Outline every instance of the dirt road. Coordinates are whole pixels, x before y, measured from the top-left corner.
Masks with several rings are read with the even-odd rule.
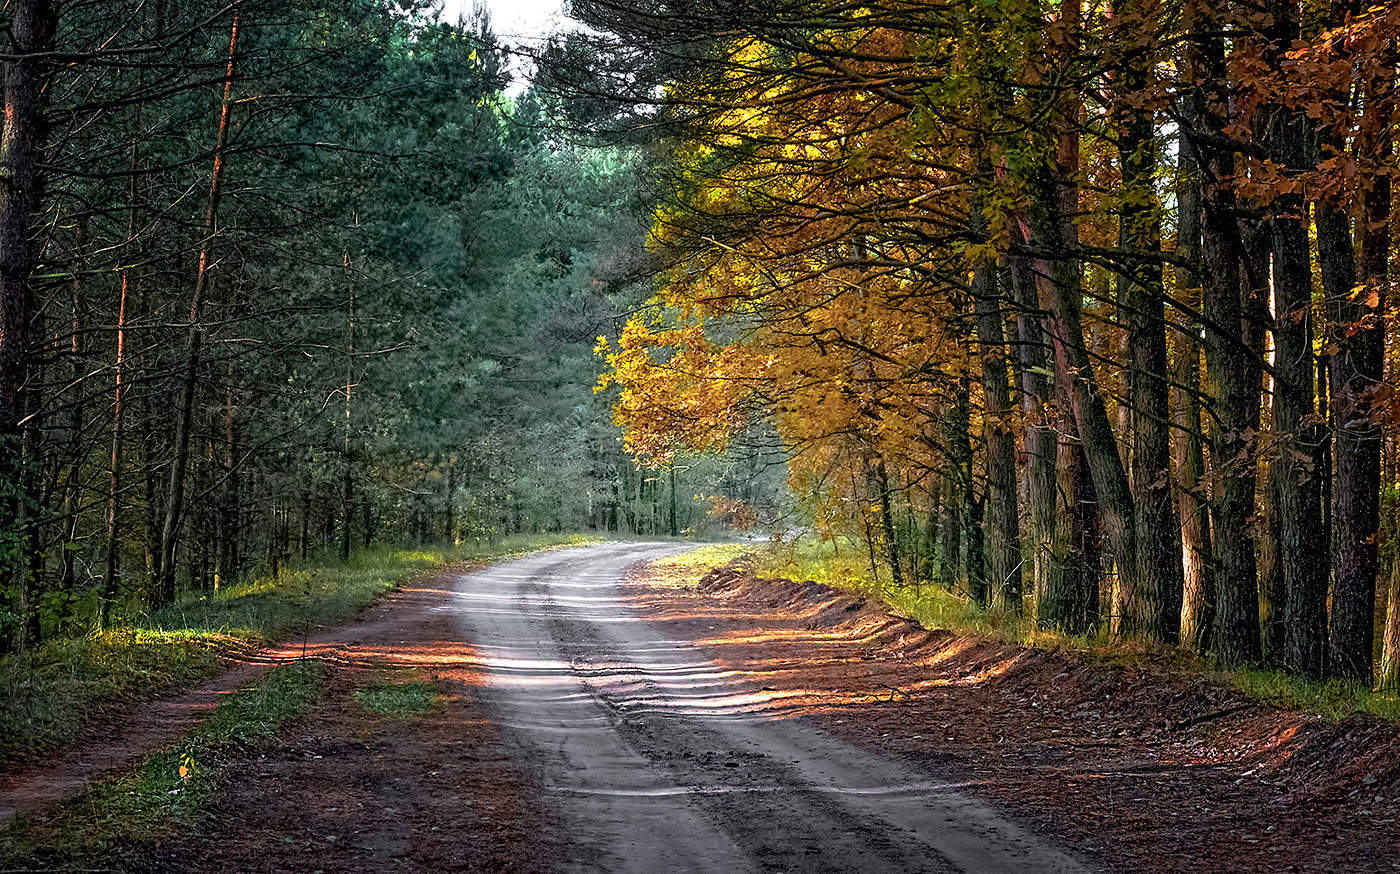
[[[1338,722],[1249,700],[1216,680],[1137,662],[1124,666],[1066,651],[1033,650],[921,627],[861,598],[816,585],[756,578],[742,559],[697,578],[646,562],[687,547],[663,544],[612,544],[547,553],[482,570],[443,571],[413,580],[349,626],[324,632],[312,649],[333,668],[319,706],[276,741],[242,750],[219,766],[231,775],[200,825],[111,840],[25,861],[11,867],[47,871],[60,856],[69,868],[133,872],[359,872],[754,871],[1074,871],[1097,868],[1130,872],[1400,870],[1394,813],[1400,792],[1400,736],[1393,723],[1360,715]],[[62,790],[72,782],[59,766],[111,761],[164,742],[170,730],[141,734],[141,719],[107,723],[108,735],[64,751],[46,771]],[[375,712],[358,697],[369,686],[433,684],[437,702],[412,716]],[[247,667],[238,666],[208,687],[164,701],[194,719],[208,689],[230,688]],[[27,811],[44,818],[45,769],[33,769]],[[85,828],[85,801],[78,799],[56,812]]]
[[[460,576],[451,603],[437,609],[451,611],[488,676],[479,701],[501,730],[515,766],[533,775],[563,839],[562,869],[621,871],[890,871],[1065,872],[1086,870],[1083,864],[985,805],[906,765],[849,746],[784,710],[780,697],[702,656],[691,644],[668,637],[629,607],[620,588],[625,567],[684,548],[662,544],[609,544],[544,554]]]

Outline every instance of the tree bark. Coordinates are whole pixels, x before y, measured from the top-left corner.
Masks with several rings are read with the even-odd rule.
[[[1183,579],[1180,529],[1172,496],[1170,422],[1168,416],[1167,357],[1159,211],[1155,191],[1156,149],[1152,111],[1132,104],[1145,97],[1151,85],[1152,43],[1133,42],[1123,57],[1119,96],[1129,102],[1114,109],[1119,118],[1119,147],[1123,194],[1119,246],[1136,256],[1120,274],[1126,308],[1129,350],[1128,399],[1131,435],[1131,501],[1127,509],[1132,515],[1136,569],[1127,569],[1119,558],[1120,633],[1156,642],[1175,643],[1179,638]],[[1153,19],[1134,3],[1119,11],[1131,25],[1153,33]],[[1120,501],[1118,475],[1112,469],[1095,480],[1113,501]],[[1109,504],[1111,525],[1122,524],[1112,519],[1124,512]]]
[[[992,608],[1001,612],[1021,613],[1023,604],[1023,585],[1014,434],[1010,421],[1012,404],[1000,294],[997,288],[997,266],[987,262],[976,268],[972,290],[981,357],[983,400],[983,449],[986,471],[985,522],[983,530],[985,536],[986,578]],[[974,211],[974,233],[986,231],[979,204]]]
[[[1016,356],[1012,357],[1023,425],[1022,440],[1025,457],[1022,492],[1026,503],[1026,534],[1031,546],[1031,591],[1037,622],[1047,624],[1041,601],[1058,585],[1051,579],[1060,573],[1061,560],[1054,550],[1058,517],[1056,510],[1056,434],[1049,421],[1048,406],[1052,401],[1045,341],[1032,266],[1026,257],[1012,255],[1006,273],[1016,307],[1014,327]],[[1024,219],[1018,215],[1010,224],[1011,243],[1014,249],[1026,245]]]
[[[209,282],[214,237],[217,232],[225,163],[225,149],[228,139],[236,58],[240,33],[241,5],[234,1],[221,105],[216,134],[207,207],[195,281],[190,303],[186,358],[176,422],[173,457],[166,499],[157,583],[152,592],[154,607],[174,602],[180,525],[182,518],[185,476],[188,464],[195,392],[197,385],[203,337],[202,309]]]
[[[1200,395],[1201,379],[1201,348],[1198,331],[1186,320],[1173,332],[1173,384],[1170,398],[1173,420],[1173,463],[1182,542],[1183,588],[1180,642],[1197,655],[1203,655],[1209,647],[1215,597],[1208,486],[1206,481]],[[1189,135],[1178,138],[1178,171],[1177,190],[1178,216],[1176,252],[1180,261],[1192,267],[1177,267],[1177,293],[1186,308],[1198,312],[1202,297],[1199,269],[1201,253],[1201,186],[1195,146]],[[1195,125],[1196,115],[1194,96],[1187,94],[1182,101],[1183,125]]]
[[[1079,368],[1088,364],[1079,318],[1082,277],[1081,263],[1070,252],[1078,243],[1079,190],[1076,175],[1079,170],[1082,99],[1072,88],[1064,87],[1051,97],[1048,118],[1053,125],[1044,166],[1033,177],[1025,233],[1026,241],[1037,251],[1035,288],[1043,335],[1049,342],[1054,375],[1056,430],[1056,483],[1060,516],[1048,561],[1053,563],[1040,604],[1039,624],[1076,634],[1090,629],[1098,619],[1097,574],[1099,505],[1086,451],[1085,420],[1093,417],[1101,465],[1104,461],[1102,439],[1106,430],[1113,445],[1107,450],[1122,477],[1121,461],[1108,426],[1107,412],[1093,382],[1092,371]],[[1062,0],[1057,37],[1046,46],[1046,58],[1072,64],[1079,54],[1080,0]],[[1119,537],[1130,533],[1130,528],[1119,527]],[[1079,388],[1086,389],[1081,404]]]
[[[1391,183],[1383,172],[1370,179],[1361,197],[1359,282],[1350,281],[1351,242],[1346,216],[1336,209],[1327,208],[1326,251],[1324,277],[1331,340],[1336,349],[1330,363],[1332,418],[1335,436],[1332,561],[1334,576],[1329,644],[1331,672],[1339,677],[1368,683],[1372,679],[1382,430],[1374,420],[1374,393],[1382,385],[1385,335],[1384,319],[1388,274]],[[1358,155],[1384,163],[1393,152],[1389,119],[1367,118],[1355,144]],[[1365,81],[1367,104],[1385,107],[1393,85],[1394,63],[1385,63]],[[1320,255],[1324,246],[1321,220],[1318,227]]]
[[[8,577],[22,594],[30,588],[30,557],[25,554],[23,525],[29,510],[24,492],[23,422],[25,405],[23,394],[28,375],[29,329],[35,307],[31,278],[39,256],[36,228],[45,202],[47,177],[43,165],[49,129],[47,94],[54,64],[45,56],[54,50],[58,16],[53,0],[14,0],[10,5],[8,49],[13,58],[6,67],[4,85],[5,113],[0,139],[0,521],[0,579]],[[15,644],[22,649],[34,624],[27,620],[34,607],[25,597],[21,607],[22,620]]]
[[[1137,555],[1133,501],[1103,397],[1098,388],[1083,335],[1079,261],[1066,254],[1061,254],[1050,267],[1050,282],[1043,286],[1049,297],[1042,306],[1050,312],[1049,327],[1057,373],[1068,382],[1070,404],[1089,475],[1096,493],[1106,538],[1119,574],[1119,586],[1129,592],[1140,591],[1140,567]],[[1072,188],[1072,168],[1077,165],[1077,140],[1073,152],[1073,162],[1062,162],[1059,180],[1041,180],[1039,201],[1042,207],[1032,212],[1032,230],[1037,247],[1052,253],[1067,253],[1078,241],[1072,213],[1061,204],[1064,188]]]
[[[883,535],[886,542],[886,557],[891,570],[892,585],[897,589],[903,588],[904,580],[897,532],[894,523],[891,497],[887,470],[883,458],[879,458],[872,470],[880,499],[881,522]]]
[[[1382,690],[1394,691],[1400,688],[1400,560],[1392,560],[1390,568],[1388,590],[1388,598],[1383,637],[1381,667],[1378,685]]]
[[[1253,538],[1248,534],[1254,510],[1257,473],[1254,449],[1257,435],[1260,371],[1245,342],[1240,239],[1233,182],[1235,163],[1233,151],[1215,144],[1225,136],[1229,112],[1222,20],[1215,7],[1203,0],[1191,0],[1187,6],[1191,74],[1196,86],[1199,131],[1209,136],[1212,146],[1197,148],[1202,174],[1202,253],[1203,311],[1210,325],[1205,338],[1206,377],[1204,389],[1211,405],[1212,476],[1216,486],[1212,518],[1217,537],[1217,595],[1214,632],[1216,657],[1226,666],[1239,666],[1261,658],[1257,571]]]
[[[1270,464],[1268,496],[1281,594],[1270,607],[1278,625],[1278,660],[1289,671],[1312,678],[1322,677],[1326,666],[1327,543],[1322,539],[1322,462],[1319,455],[1325,439],[1316,414],[1314,387],[1312,290],[1307,207],[1300,193],[1287,193],[1274,198],[1269,223],[1272,261],[1274,346],[1272,416],[1275,445]],[[1303,114],[1276,106],[1268,111],[1265,138],[1271,159],[1288,171],[1308,170],[1308,122]],[[1267,52],[1276,62],[1299,36],[1298,9],[1294,0],[1275,0]]]
[[[970,477],[971,454],[969,405],[965,382],[960,380],[954,391],[954,396],[943,416],[942,426],[945,456],[947,460],[943,473],[943,496],[940,519],[939,580],[949,588],[957,586],[961,574],[968,573],[970,591],[975,585],[970,578],[969,553],[967,537],[972,496]]]
[[[107,625],[111,608],[120,596],[120,503],[123,442],[127,317],[133,279],[133,267],[128,266],[121,271],[115,341],[113,403],[106,524],[106,548],[103,599],[98,613],[101,626]],[[141,167],[140,141],[134,139],[131,146],[130,168],[132,172],[127,194],[130,201],[125,244],[131,245],[137,241],[138,200],[140,192],[137,170]]]

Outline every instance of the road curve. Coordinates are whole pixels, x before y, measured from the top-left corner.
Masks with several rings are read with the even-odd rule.
[[[852,747],[799,719],[764,711],[764,691],[704,657],[692,644],[667,637],[627,605],[619,584],[628,565],[686,549],[674,544],[624,543],[576,548],[529,557],[460,576],[451,606],[469,643],[482,655],[490,677],[481,700],[502,729],[511,755],[543,785],[565,845],[561,868],[568,871],[662,871],[1080,872],[1085,866],[989,807],[908,766]]]

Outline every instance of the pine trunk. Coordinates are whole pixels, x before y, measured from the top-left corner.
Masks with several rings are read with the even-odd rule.
[[[1014,433],[1010,421],[1012,405],[1000,295],[997,286],[998,269],[993,263],[984,263],[975,270],[972,292],[981,357],[983,407],[983,431],[986,487],[984,524],[986,581],[992,609],[1017,614],[1022,611],[1022,560],[1020,540]],[[986,234],[980,204],[974,207],[974,234]]]
[[[1327,212],[1327,260],[1333,262],[1330,279],[1324,274],[1331,339],[1336,348],[1330,363],[1332,415],[1335,436],[1332,561],[1334,576],[1329,646],[1331,672],[1338,677],[1366,682],[1372,679],[1379,515],[1382,428],[1373,420],[1373,398],[1383,378],[1385,329],[1384,320],[1388,274],[1391,187],[1389,177],[1378,173],[1363,193],[1360,238],[1359,282],[1347,282],[1351,243],[1346,217],[1336,210]],[[1389,128],[1378,119],[1367,119],[1366,134],[1357,138],[1357,153],[1384,162],[1392,153]],[[1393,76],[1374,75],[1366,84],[1367,97],[1383,106],[1393,84]],[[1321,254],[1323,231],[1319,223],[1319,249]]]
[[[223,192],[224,152],[228,138],[236,55],[239,41],[240,9],[235,1],[229,41],[221,107],[216,131],[207,207],[195,281],[190,303],[186,355],[174,440],[174,452],[167,489],[161,541],[161,555],[158,578],[151,594],[154,607],[174,602],[180,526],[182,519],[185,474],[188,466],[195,391],[197,386],[203,337],[202,310],[209,283],[213,242],[218,228],[219,210]]]
[[[30,562],[24,546],[25,533],[20,527],[26,515],[23,434],[23,394],[28,374],[29,330],[35,308],[31,277],[39,255],[36,238],[46,193],[46,175],[42,166],[48,131],[47,92],[54,65],[47,55],[54,50],[58,15],[53,0],[15,0],[9,6],[8,49],[12,59],[6,65],[4,83],[5,114],[0,139],[0,526],[1,577],[20,581],[20,592],[30,587]],[[20,605],[21,623],[13,645],[22,649],[34,624],[27,620],[33,609],[27,598]]]
[[[1248,534],[1254,513],[1256,481],[1255,440],[1257,436],[1260,372],[1245,339],[1240,243],[1235,196],[1230,184],[1236,167],[1233,152],[1217,144],[1224,138],[1229,116],[1222,21],[1214,6],[1195,0],[1187,6],[1192,43],[1192,76],[1197,85],[1198,127],[1213,143],[1197,150],[1202,171],[1202,248],[1203,314],[1207,322],[1205,342],[1206,375],[1204,393],[1210,403],[1212,477],[1216,487],[1212,517],[1215,533],[1217,595],[1213,646],[1221,663],[1230,667],[1258,661],[1261,655],[1257,569],[1254,543]]]
[[[1183,586],[1180,639],[1182,644],[1195,653],[1204,654],[1209,647],[1215,597],[1213,573],[1208,485],[1206,481],[1200,396],[1201,380],[1201,345],[1188,319],[1176,328],[1172,336],[1173,373],[1170,400],[1173,419],[1173,464],[1182,542]],[[1178,205],[1177,252],[1180,261],[1190,267],[1177,267],[1177,293],[1184,307],[1197,312],[1201,304],[1201,281],[1198,273],[1201,250],[1201,185],[1194,143],[1188,135],[1178,139]],[[1195,101],[1189,94],[1183,101],[1182,114],[1186,124],[1195,124]]]
[[[1134,106],[1120,107],[1119,151],[1124,193],[1120,229],[1120,246],[1134,256],[1120,277],[1126,308],[1129,347],[1128,402],[1132,443],[1130,513],[1137,568],[1127,569],[1120,558],[1120,632],[1126,636],[1173,644],[1179,639],[1183,580],[1181,538],[1172,489],[1164,288],[1160,261],[1161,241],[1160,221],[1155,192],[1156,149],[1151,112]],[[1151,56],[1145,47],[1128,51],[1124,56],[1120,92],[1129,100],[1145,94],[1151,85]],[[1101,491],[1114,496],[1122,486],[1096,475]],[[1108,508],[1113,517],[1124,513],[1111,504]],[[1111,479],[1122,476],[1110,470]]]

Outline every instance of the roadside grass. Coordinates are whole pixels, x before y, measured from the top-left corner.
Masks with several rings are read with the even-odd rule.
[[[38,866],[23,870],[48,870],[86,860],[112,849],[147,844],[186,832],[210,814],[213,798],[236,775],[231,766],[235,757],[257,749],[275,738],[284,727],[306,715],[320,698],[326,686],[327,667],[317,660],[275,666],[257,682],[228,696],[208,719],[190,731],[178,744],[149,755],[130,773],[102,783],[62,805],[56,815],[43,821],[18,819],[0,833],[0,862],[12,869],[21,863]]]
[[[347,562],[334,561],[312,564],[210,593],[191,595],[163,610],[126,617],[114,627],[80,637],[56,638],[26,652],[0,657],[0,759],[49,749],[75,737],[86,719],[120,702],[148,697],[170,689],[190,686],[218,674],[229,655],[287,637],[314,626],[342,624],[378,598],[419,573],[452,564],[491,561],[548,548],[596,542],[598,538],[564,534],[508,537],[496,543],[411,549],[380,547],[356,554]]]
[[[1321,682],[1302,679],[1277,671],[1257,669],[1240,669],[1228,675],[1234,685],[1249,697],[1285,708],[1317,713],[1335,721],[1359,712],[1371,714],[1387,720],[1400,721],[1400,694],[1393,690],[1377,691],[1358,683],[1335,680]]]
[[[1088,635],[1071,635],[1039,629],[1028,617],[999,615],[976,607],[963,594],[932,584],[893,587],[887,577],[874,578],[864,545],[848,541],[822,542],[812,537],[777,543],[725,544],[699,549],[656,562],[661,582],[693,583],[709,569],[745,554],[753,554],[756,576],[801,581],[810,580],[876,600],[929,629],[945,629],[959,635],[981,637],[1005,643],[1048,650],[1071,650],[1100,662],[1132,666],[1148,659],[1156,666],[1205,674],[1230,685],[1251,699],[1288,709],[1315,713],[1336,721],[1357,713],[1366,713],[1390,720],[1400,720],[1400,695],[1395,691],[1377,691],[1360,684],[1336,680],[1322,682],[1306,680],[1277,671],[1254,668],[1223,671],[1183,651],[1152,649],[1110,641],[1106,627]]]
[[[694,549],[661,557],[648,563],[649,577],[653,583],[664,585],[668,584],[687,585],[693,584],[710,569],[720,566],[738,557],[766,547],[762,544],[752,543],[719,543],[700,546]]]
[[[399,681],[382,680],[370,684],[351,693],[358,705],[367,712],[377,715],[392,717],[405,717],[430,713],[438,702],[438,691],[433,683],[421,680]]]

